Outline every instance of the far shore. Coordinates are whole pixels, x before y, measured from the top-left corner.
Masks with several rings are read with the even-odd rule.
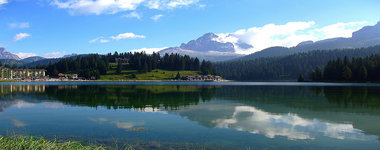
[[[182,80],[0,80],[0,82],[233,82],[233,80],[224,80],[216,81],[200,80],[196,81]]]

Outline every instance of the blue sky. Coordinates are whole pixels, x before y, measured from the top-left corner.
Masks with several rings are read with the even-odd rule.
[[[227,42],[233,42],[242,41],[254,45],[255,49],[248,51],[240,51],[239,53],[246,54],[257,51],[270,46],[293,46],[302,41],[309,40],[317,40],[335,37],[349,37],[352,32],[366,25],[373,25],[380,20],[380,0],[374,0],[245,0],[0,0],[0,46],[23,57],[38,55],[48,57],[56,57],[72,53],[105,53],[117,51],[122,52],[144,48],[159,48],[176,46],[197,38],[208,32],[213,32],[220,35],[220,41]]]

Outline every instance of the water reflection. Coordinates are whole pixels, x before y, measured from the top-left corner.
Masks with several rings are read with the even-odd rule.
[[[14,126],[19,127],[23,127],[27,126],[27,124],[19,120],[13,119],[9,119],[12,123]]]
[[[306,139],[315,139],[315,136],[321,133],[325,136],[338,139],[350,139],[361,140],[376,139],[376,137],[368,137],[363,134],[361,130],[355,129],[352,124],[322,122],[316,118],[312,120],[303,118],[295,114],[287,113],[289,114],[272,114],[261,110],[254,107],[246,106],[237,106],[231,118],[227,119],[221,119],[213,120],[213,122],[217,123],[216,127],[223,128],[232,128],[241,131],[247,131],[254,134],[262,134],[269,138],[273,138],[277,136],[284,136],[288,138],[293,140]]]
[[[59,131],[77,134],[71,130],[81,130],[80,134],[91,135],[95,129],[97,136],[102,137],[111,132],[123,138],[134,136],[139,139],[143,135],[122,133],[117,130],[128,131],[138,131],[147,129],[144,135],[153,138],[162,139],[167,138],[177,140],[180,134],[184,138],[192,137],[190,130],[198,135],[228,129],[243,137],[248,133],[252,136],[260,135],[268,140],[277,140],[284,137],[290,141],[298,141],[302,140],[315,141],[328,138],[336,140],[377,141],[380,135],[378,127],[380,123],[380,87],[346,87],[342,86],[312,87],[284,86],[228,86],[206,85],[101,85],[46,85],[42,84],[34,85],[25,85],[0,85],[0,123],[8,123],[17,128],[26,128],[31,131],[41,123],[51,133],[55,134]],[[62,117],[64,125],[57,123],[59,119],[55,120],[51,118],[38,116],[42,110]],[[178,126],[174,124],[184,120],[189,121]],[[235,137],[227,138],[226,141],[233,141],[239,138]],[[173,135],[172,128],[178,128],[175,133],[179,135]],[[200,139],[196,137],[194,141],[200,140],[207,141],[212,139]],[[246,143],[253,143],[247,140],[253,137],[246,137]],[[1,114],[10,110],[6,117]],[[36,116],[29,116],[29,112],[37,114]],[[219,134],[215,133],[215,137],[221,138]],[[9,129],[0,126],[0,130]],[[69,113],[70,117],[64,118]],[[162,121],[169,118],[168,122]],[[59,125],[61,130],[56,129]],[[40,134],[45,134],[42,130]]]

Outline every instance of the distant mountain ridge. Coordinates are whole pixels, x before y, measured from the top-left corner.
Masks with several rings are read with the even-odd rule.
[[[336,38],[326,39],[314,42],[312,41],[306,41],[302,42],[296,46],[288,48],[286,47],[271,47],[237,59],[243,60],[254,59],[264,57],[269,57],[284,56],[294,54],[300,52],[307,52],[315,50],[332,50],[336,49],[359,48],[364,48],[372,46],[380,45],[380,21],[376,25],[372,26],[366,26],[357,31],[352,33],[352,38]]]
[[[25,58],[21,60],[20,61],[24,63],[29,63],[41,60],[46,59],[46,58],[39,56],[34,56],[26,58]]]

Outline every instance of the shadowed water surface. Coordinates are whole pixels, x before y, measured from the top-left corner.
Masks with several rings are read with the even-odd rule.
[[[212,149],[379,149],[380,145],[380,86],[376,84],[294,83],[270,83],[208,82],[45,82],[34,83],[0,83],[0,135],[7,135],[20,134],[53,138],[77,140],[96,144],[115,145],[122,147],[126,143],[138,149],[167,149],[171,148],[186,149],[197,149],[201,148]]]

